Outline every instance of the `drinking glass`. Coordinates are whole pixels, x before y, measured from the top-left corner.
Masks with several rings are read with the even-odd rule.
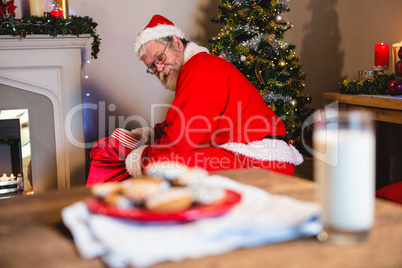
[[[365,111],[349,111],[327,110],[315,113],[313,132],[313,150],[314,178],[318,183],[318,199],[322,207],[321,218],[324,227],[325,241],[344,244],[365,241],[374,222],[375,184],[375,135],[372,114]]]

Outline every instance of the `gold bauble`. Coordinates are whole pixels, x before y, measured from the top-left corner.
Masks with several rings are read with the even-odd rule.
[[[278,66],[281,68],[287,67],[286,66],[286,61],[282,59],[281,58],[278,62]]]

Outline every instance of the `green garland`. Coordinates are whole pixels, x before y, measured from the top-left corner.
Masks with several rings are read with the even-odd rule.
[[[381,95],[386,94],[388,82],[392,79],[394,79],[394,75],[378,75],[378,76],[360,81],[356,80],[344,80],[340,85],[340,93],[347,94],[358,94],[377,95]]]
[[[57,18],[53,16],[46,17],[26,16],[19,20],[16,20],[12,14],[7,20],[0,16],[0,35],[6,35],[19,36],[23,38],[29,35],[41,34],[55,37],[58,35],[72,35],[79,36],[83,34],[90,34],[93,39],[91,47],[91,57],[97,60],[97,56],[100,51],[100,40],[99,36],[96,32],[97,23],[91,18],[87,17],[72,16],[67,20],[61,17]]]

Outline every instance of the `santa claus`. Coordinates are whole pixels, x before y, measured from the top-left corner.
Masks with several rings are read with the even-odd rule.
[[[117,129],[112,136],[99,141],[92,150],[91,155],[93,159],[87,185],[91,185],[101,182],[121,180],[131,176],[140,176],[147,165],[162,163],[179,163],[188,167],[198,167],[211,171],[247,168],[261,168],[293,176],[295,165],[302,163],[303,157],[294,147],[282,140],[287,131],[282,121],[264,102],[258,90],[230,63],[219,57],[209,54],[207,49],[185,39],[183,32],[170,21],[162,16],[156,14],[139,34],[134,45],[135,52],[147,67],[147,72],[157,77],[166,88],[175,92],[175,97],[166,115],[166,120],[152,127],[139,128],[131,131]]]

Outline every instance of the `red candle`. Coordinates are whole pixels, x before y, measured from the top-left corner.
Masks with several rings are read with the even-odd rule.
[[[389,45],[387,45],[382,43],[380,44],[376,44],[375,47],[375,67],[381,66],[382,67],[389,66]]]
[[[61,9],[57,9],[55,10],[51,10],[50,13],[52,16],[58,17],[62,17],[63,15],[63,11]]]

